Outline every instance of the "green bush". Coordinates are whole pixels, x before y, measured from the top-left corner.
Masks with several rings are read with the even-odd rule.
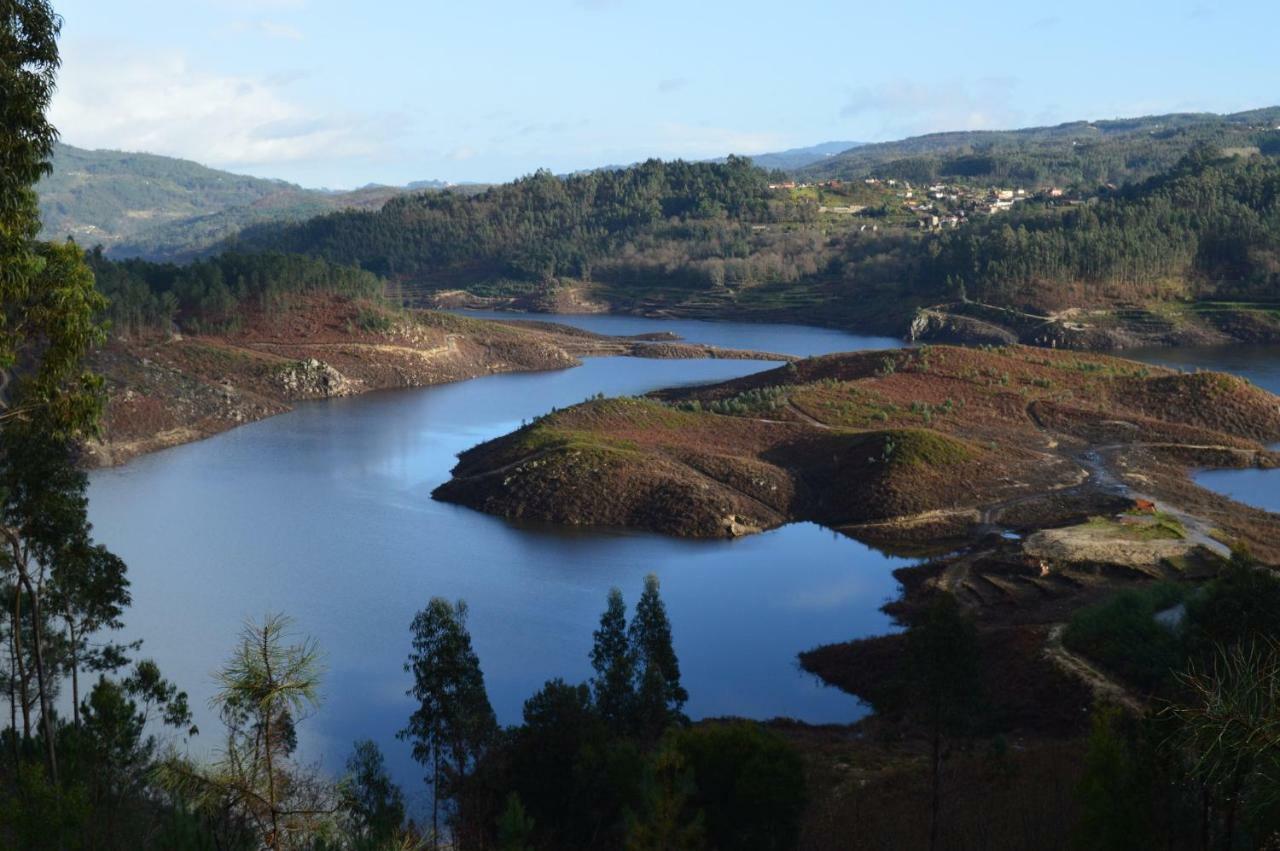
[[[1082,609],[1073,616],[1064,635],[1064,642],[1068,648],[1091,659],[1129,683],[1153,692],[1170,681],[1173,669],[1181,667],[1184,657],[1180,635],[1155,621],[1155,613],[1183,601],[1185,590],[1177,585],[1163,583],[1139,590],[1123,590],[1104,602]]]
[[[675,734],[675,744],[693,773],[696,789],[691,804],[704,813],[710,846],[723,851],[769,851],[794,848],[806,800],[802,758],[785,740],[753,723],[736,722],[692,727]]]
[[[1215,644],[1226,647],[1245,640],[1280,639],[1280,581],[1272,572],[1254,567],[1246,558],[1236,557],[1229,566],[1199,594],[1188,600],[1187,607],[1186,639],[1189,651],[1197,655],[1209,652]]]

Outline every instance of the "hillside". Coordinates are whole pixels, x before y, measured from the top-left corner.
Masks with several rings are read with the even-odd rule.
[[[61,143],[55,146],[53,172],[38,184],[44,239],[72,237],[85,246],[103,245],[108,256],[183,261],[206,252],[211,247],[250,225],[286,221],[300,221],[328,212],[347,209],[376,209],[391,198],[407,192],[451,190],[465,194],[482,190],[482,184],[452,185],[440,180],[415,180],[402,187],[371,184],[349,191],[310,190],[281,180],[263,179],[210,168],[191,161],[152,154],[84,149]],[[831,142],[753,157],[762,168],[787,170],[799,168],[858,145],[854,142]]]
[[[626,356],[656,358],[760,358],[762,354],[680,343],[674,339],[616,338],[546,323],[504,323],[480,321],[437,312],[390,310],[380,302],[330,289],[315,288],[278,293],[266,303],[250,298],[235,309],[235,320],[198,334],[145,333],[114,337],[91,356],[91,365],[106,379],[107,403],[100,436],[86,447],[89,464],[115,465],[141,454],[201,438],[286,411],[300,400],[352,395],[379,389],[425,386],[500,372],[562,369],[578,365],[583,356]]]
[[[864,143],[849,141],[830,141],[810,146],[789,149],[782,151],[752,155],[748,158],[758,167],[770,170],[792,171],[813,166],[837,155],[863,145]]]
[[[1278,465],[1280,457],[1262,447],[1280,438],[1280,400],[1236,378],[1208,373],[1183,375],[1117,359],[1015,347],[980,350],[927,346],[915,351],[837,355],[811,359],[720,385],[663,392],[647,398],[592,401],[556,413],[461,455],[452,479],[435,496],[506,517],[586,526],[624,526],[694,537],[737,536],[796,521],[811,521],[893,547],[971,539],[998,527],[1028,534],[1073,514],[1104,512],[1120,491],[1108,484],[1140,469],[1143,494],[1158,496],[1186,485],[1171,465]],[[1130,547],[1122,535],[1105,546],[1077,536],[1054,550],[1088,552],[1087,560],[1149,565],[1199,548],[1201,539],[1188,533],[1174,544]],[[1220,510],[1222,501],[1205,493],[1200,497],[1216,528],[1272,556],[1275,542],[1249,525],[1252,514]]]
[[[1280,162],[1268,155],[1235,155],[1198,145],[1165,172],[1139,183],[1082,197],[1024,193],[1007,202],[954,186],[923,199],[887,182],[795,187],[771,183],[770,174],[739,157],[720,164],[652,161],[633,168],[557,178],[544,172],[467,197],[446,193],[395,198],[380,210],[334,213],[301,223],[252,227],[228,245],[238,250],[280,250],[318,256],[385,276],[410,298],[519,307],[570,305],[655,315],[800,321],[941,340],[1015,341],[1084,348],[1280,339],[1276,245],[1280,244],[1280,222],[1275,215]],[[943,306],[937,321],[918,312]]]
[[[1055,126],[1001,131],[942,132],[892,142],[863,145],[796,169],[806,179],[855,179],[871,176],[904,179],[918,183],[951,180],[1026,186],[1122,184],[1145,179],[1170,168],[1195,145],[1206,143],[1226,149],[1261,149],[1265,152],[1280,152],[1280,106],[1226,115],[1206,113],[1174,114],[1102,121],[1078,121]]]
[[[70,235],[86,247],[101,243],[111,256],[185,260],[250,224],[272,221],[296,221],[334,210],[377,207],[405,189],[375,185],[346,193],[306,189],[281,181],[256,178],[213,169],[189,161],[150,154],[86,150],[59,143],[54,150],[53,173],[38,183],[44,239],[60,239]]]

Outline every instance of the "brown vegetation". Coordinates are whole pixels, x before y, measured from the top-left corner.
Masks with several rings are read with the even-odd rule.
[[[1045,521],[1117,509],[1115,498],[1127,490],[1125,459],[1180,452],[1183,464],[1218,463],[1225,453],[1234,464],[1272,464],[1276,457],[1261,444],[1280,438],[1280,407],[1274,397],[1236,378],[1210,374],[1185,375],[1118,359],[1013,346],[978,350],[936,346],[890,353],[869,352],[813,358],[715,386],[659,392],[651,398],[592,401],[548,416],[508,436],[464,452],[452,479],[436,495],[504,516],[580,525],[635,526],[679,535],[708,536],[738,535],[796,520],[813,520],[880,543],[914,544],[932,537],[968,537],[995,527],[1040,528]]]
[[[615,355],[667,358],[676,357],[787,358],[673,342],[610,337],[550,323],[488,322],[433,311],[391,311],[374,303],[338,296],[294,296],[288,310],[247,309],[236,330],[221,335],[161,336],[113,340],[93,355],[94,368],[107,379],[108,402],[100,438],[86,446],[89,462],[99,465],[117,464],[143,453],[208,436],[242,424],[289,410],[296,401],[356,394],[377,389],[426,386],[500,372],[560,369],[578,365],[583,355]]]

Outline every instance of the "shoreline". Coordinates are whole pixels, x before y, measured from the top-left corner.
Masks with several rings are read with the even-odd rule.
[[[196,441],[292,410],[298,402],[391,390],[429,387],[503,373],[552,371],[579,366],[586,357],[628,357],[662,359],[726,359],[760,361],[764,366],[795,360],[791,355],[683,342],[665,335],[610,336],[547,322],[510,323],[425,311],[410,312],[401,324],[377,333],[353,332],[349,324],[350,305],[339,303],[338,317],[327,316],[306,336],[264,327],[261,317],[251,317],[248,329],[237,334],[110,341],[91,355],[91,365],[106,378],[108,390],[103,435],[83,444],[83,461],[88,468],[119,466],[136,457]],[[305,312],[333,313],[333,303],[307,305]]]
[[[755,308],[747,306],[708,308],[677,304],[639,302],[624,306],[581,294],[582,287],[571,286],[545,295],[507,296],[476,296],[464,290],[439,291],[425,298],[431,309],[454,311],[493,311],[534,318],[540,315],[590,316],[599,315],[650,319],[794,325],[893,338],[908,342],[973,345],[1004,345],[1016,343],[1085,352],[1120,353],[1130,349],[1214,346],[1280,345],[1280,309],[1250,305],[1229,306],[1199,311],[1195,304],[1162,304],[1149,307],[1074,308],[1041,315],[972,302],[908,305],[891,315],[852,320],[832,317],[819,307],[803,309]]]

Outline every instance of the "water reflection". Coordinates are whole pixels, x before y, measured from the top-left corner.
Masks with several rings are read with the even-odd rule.
[[[417,778],[406,747],[393,737],[410,712],[402,664],[408,649],[408,624],[415,610],[435,594],[469,601],[471,628],[500,721],[518,722],[522,702],[549,677],[584,680],[591,634],[610,586],[619,585],[633,604],[647,571],[659,574],[672,619],[693,715],[792,716],[816,722],[850,721],[863,713],[857,701],[799,672],[794,655],[809,646],[889,629],[879,606],[897,593],[891,570],[902,563],[814,525],[800,524],[739,541],[683,541],[645,534],[564,532],[523,527],[430,499],[431,489],[446,480],[457,452],[516,427],[521,421],[595,394],[633,394],[679,382],[723,380],[771,366],[747,361],[660,361],[590,358],[582,368],[550,373],[494,376],[452,385],[322,402],[200,442],[150,455],[91,476],[91,516],[97,536],[129,562],[134,594],[128,635],[147,638],[146,652],[191,693],[205,735],[197,747],[216,747],[217,723],[206,706],[213,689],[210,674],[226,656],[242,618],[282,609],[296,618],[298,629],[319,639],[328,657],[324,710],[303,728],[306,755],[337,767],[357,736],[377,739],[400,780]],[[832,332],[818,332],[834,348],[857,348],[861,339]]]

